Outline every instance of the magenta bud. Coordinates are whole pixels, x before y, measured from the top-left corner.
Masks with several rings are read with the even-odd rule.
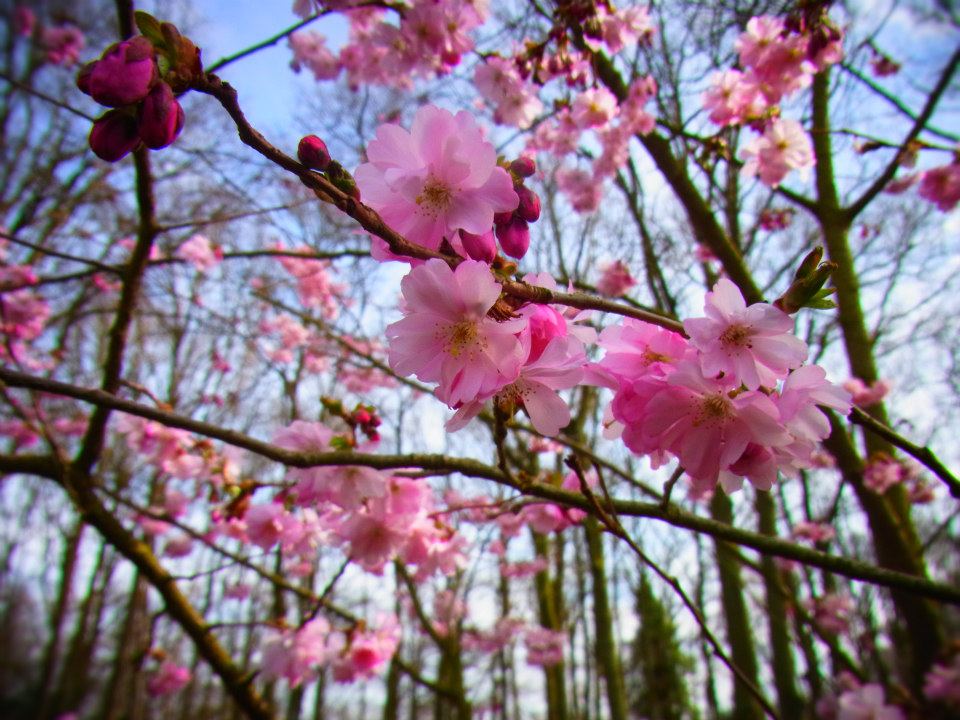
[[[132,104],[145,98],[159,77],[153,46],[143,35],[114,45],[106,50],[100,60],[96,61],[83,80],[83,70],[77,80],[80,88],[91,95],[96,101],[109,107],[117,107]]]
[[[86,64],[82,67],[78,73],[76,81],[77,87],[85,94],[90,95],[90,76],[97,63],[94,61]]]
[[[535,192],[524,186],[516,189],[519,200],[519,204],[516,213],[522,219],[530,223],[536,222],[540,218],[541,208],[540,198]]]
[[[527,156],[522,156],[511,162],[510,169],[514,174],[521,178],[526,178],[535,174],[536,170],[536,165],[534,160]]]
[[[498,226],[507,224],[511,221],[514,216],[514,211],[510,211],[508,212],[499,212],[494,214],[494,224]]]
[[[133,150],[139,145],[140,139],[135,119],[128,114],[120,111],[112,110],[95,121],[89,136],[89,145],[93,152],[101,159],[110,162],[116,162]]]
[[[314,170],[322,171],[326,170],[332,158],[324,141],[315,135],[309,135],[302,138],[299,143],[297,152],[297,156],[300,162],[307,167]]]
[[[509,223],[496,226],[496,235],[505,254],[516,259],[521,259],[526,253],[529,247],[530,235],[528,223],[520,217],[514,217]]]
[[[492,231],[479,235],[460,230],[460,236],[464,250],[471,259],[480,261],[490,263],[496,258],[496,242]]]
[[[171,88],[166,83],[162,82],[156,85],[146,98],[141,106],[139,129],[140,137],[147,146],[153,149],[163,148],[171,144],[179,134],[184,124],[184,113]]]

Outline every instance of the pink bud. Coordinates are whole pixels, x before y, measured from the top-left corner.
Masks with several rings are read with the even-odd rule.
[[[322,139],[315,135],[308,135],[301,139],[298,146],[297,157],[302,164],[311,169],[322,171],[326,170],[331,160],[330,154],[326,145]]]
[[[514,214],[513,210],[506,212],[499,212],[494,214],[494,225],[505,225],[512,221]]]
[[[147,146],[153,149],[163,148],[171,144],[179,134],[184,124],[184,114],[169,85],[161,81],[154,87],[144,101],[141,109],[139,129],[140,137]]]
[[[504,252],[511,257],[521,259],[526,253],[529,247],[530,235],[528,223],[520,217],[513,217],[509,223],[496,226],[496,235]]]
[[[98,102],[109,107],[118,107],[134,103],[144,99],[159,77],[152,44],[144,36],[138,36],[132,39],[110,46],[90,70],[85,83],[82,82],[83,70],[77,84]]]
[[[117,110],[111,110],[94,122],[89,137],[89,146],[99,158],[109,162],[115,162],[119,160],[138,146],[140,142],[135,119],[128,114]]]
[[[536,165],[534,160],[528,156],[522,156],[514,160],[510,165],[510,170],[519,177],[526,178],[535,174],[536,170]]]
[[[493,232],[489,231],[481,235],[478,235],[461,230],[460,235],[463,247],[467,254],[471,259],[489,263],[493,261],[496,256],[496,243],[494,239]]]
[[[539,196],[533,191],[523,185],[515,190],[519,198],[519,205],[516,211],[517,215],[524,220],[530,223],[535,222],[539,219],[541,211],[541,205]]]

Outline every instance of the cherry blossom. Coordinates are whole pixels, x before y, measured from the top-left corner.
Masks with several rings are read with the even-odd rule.
[[[469,113],[461,112],[456,115],[434,106],[426,106],[417,111],[410,132],[391,124],[381,125],[367,149],[369,161],[358,168],[355,177],[364,201],[376,209],[391,226],[412,241],[436,250],[442,240],[460,229],[476,234],[486,233],[492,225],[494,213],[514,211],[519,201],[508,172],[496,165],[496,152],[492,144],[484,140],[480,129]]]
[[[721,278],[707,295],[705,305],[706,317],[686,320],[683,327],[690,335],[692,345],[701,352],[700,361],[704,374],[711,377],[722,373],[736,383],[743,383],[748,390],[755,390],[761,385],[771,386],[790,369],[799,367],[806,358],[807,350],[805,343],[792,334],[793,322],[790,317],[772,305],[757,303],[747,306],[737,287],[729,279]]]
[[[523,349],[516,335],[527,323],[522,319],[498,322],[486,315],[500,294],[500,287],[484,263],[470,260],[464,261],[453,271],[442,260],[434,259],[414,269],[402,280],[401,287],[405,303],[405,317],[387,327],[390,366],[401,375],[414,374],[424,382],[439,382],[437,396],[452,407],[465,402],[488,397],[517,378],[523,358]]]
[[[628,267],[620,259],[600,265],[601,276],[596,285],[598,291],[603,294],[614,297],[620,297],[638,283],[631,275]]]
[[[619,111],[616,98],[609,90],[603,87],[589,89],[578,95],[573,101],[571,116],[577,127],[584,129],[602,127],[615,117]]]
[[[960,162],[955,162],[950,164],[938,167],[924,172],[921,177],[919,191],[920,196],[935,204],[937,208],[943,212],[948,212],[954,208],[960,200]]]
[[[906,716],[900,707],[885,704],[883,688],[878,684],[870,683],[844,693],[839,696],[837,707],[836,720],[905,720]]]
[[[566,641],[566,636],[565,632],[537,626],[527,629],[524,634],[524,642],[527,652],[527,662],[531,665],[545,667],[556,665],[563,662],[564,649]]]
[[[222,248],[212,246],[206,237],[196,233],[180,246],[175,253],[177,257],[192,263],[198,271],[204,273],[216,266],[223,258]]]
[[[809,137],[798,122],[786,119],[779,119],[771,122],[761,136],[754,139],[747,144],[743,151],[744,166],[742,171],[746,175],[758,175],[763,183],[771,187],[777,187],[791,170],[806,170],[815,164],[812,144]]]
[[[164,661],[153,675],[147,680],[147,692],[150,696],[155,697],[176,693],[189,683],[192,677],[191,672],[185,667],[180,666],[170,661]]]
[[[883,400],[889,392],[891,388],[890,381],[883,379],[879,379],[873,382],[868,385],[858,378],[851,378],[843,383],[843,388],[851,394],[853,403],[860,407],[870,407],[877,404]]]
[[[935,664],[926,675],[924,685],[924,694],[928,700],[936,701],[955,708],[960,708],[960,655],[956,655],[951,663]]]

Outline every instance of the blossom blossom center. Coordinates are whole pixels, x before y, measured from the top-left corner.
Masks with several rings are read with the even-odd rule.
[[[447,185],[431,176],[426,182],[421,192],[414,202],[429,214],[435,216],[449,209],[453,199],[453,190]]]
[[[642,354],[642,361],[645,366],[648,366],[658,362],[668,363],[671,362],[671,358],[664,354],[656,352],[647,347]]]
[[[455,358],[460,356],[468,346],[476,345],[478,337],[478,328],[476,323],[471,321],[463,321],[449,328],[446,340],[448,354]]]
[[[702,399],[693,421],[693,426],[697,427],[704,424],[716,424],[732,417],[732,407],[728,398],[721,394],[712,394]]]
[[[725,346],[740,347],[750,347],[751,329],[747,326],[740,324],[733,324],[724,330],[720,336],[721,343]]]

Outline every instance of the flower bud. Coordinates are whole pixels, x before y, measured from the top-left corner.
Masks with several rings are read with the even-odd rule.
[[[78,73],[76,81],[77,87],[85,94],[90,95],[90,76],[97,63],[96,61],[92,61],[83,66]]]
[[[162,81],[151,91],[144,101],[140,113],[139,133],[141,138],[148,147],[155,149],[166,147],[174,141],[182,129],[184,122],[184,114],[182,108],[176,99],[170,86]]]
[[[536,170],[536,165],[534,160],[528,156],[521,156],[510,163],[510,170],[516,175],[521,178],[526,178],[535,174]]]
[[[307,167],[314,170],[322,171],[326,170],[331,160],[330,154],[326,145],[322,139],[315,135],[309,135],[302,138],[299,143],[297,152],[297,156],[300,162]]]
[[[506,212],[499,212],[494,214],[494,224],[499,226],[508,224],[512,219],[514,215],[514,211],[508,211]]]
[[[101,159],[110,162],[115,162],[119,160],[138,146],[140,142],[136,120],[127,113],[115,110],[111,110],[95,121],[89,136],[89,144],[92,151]]]
[[[93,97],[96,101],[109,107],[117,107],[132,104],[145,98],[159,77],[152,44],[144,36],[138,36],[111,46],[85,75],[83,69],[78,80],[78,86]]]
[[[471,259],[489,263],[493,261],[496,256],[496,243],[492,231],[479,235],[460,230],[460,237],[464,250]]]
[[[519,198],[519,204],[516,213],[522,219],[530,223],[535,222],[539,219],[541,211],[541,205],[539,196],[533,191],[523,185],[515,190]]]
[[[529,247],[530,235],[528,223],[520,217],[513,217],[509,223],[496,226],[496,235],[505,254],[516,259],[521,259],[526,253]]]

